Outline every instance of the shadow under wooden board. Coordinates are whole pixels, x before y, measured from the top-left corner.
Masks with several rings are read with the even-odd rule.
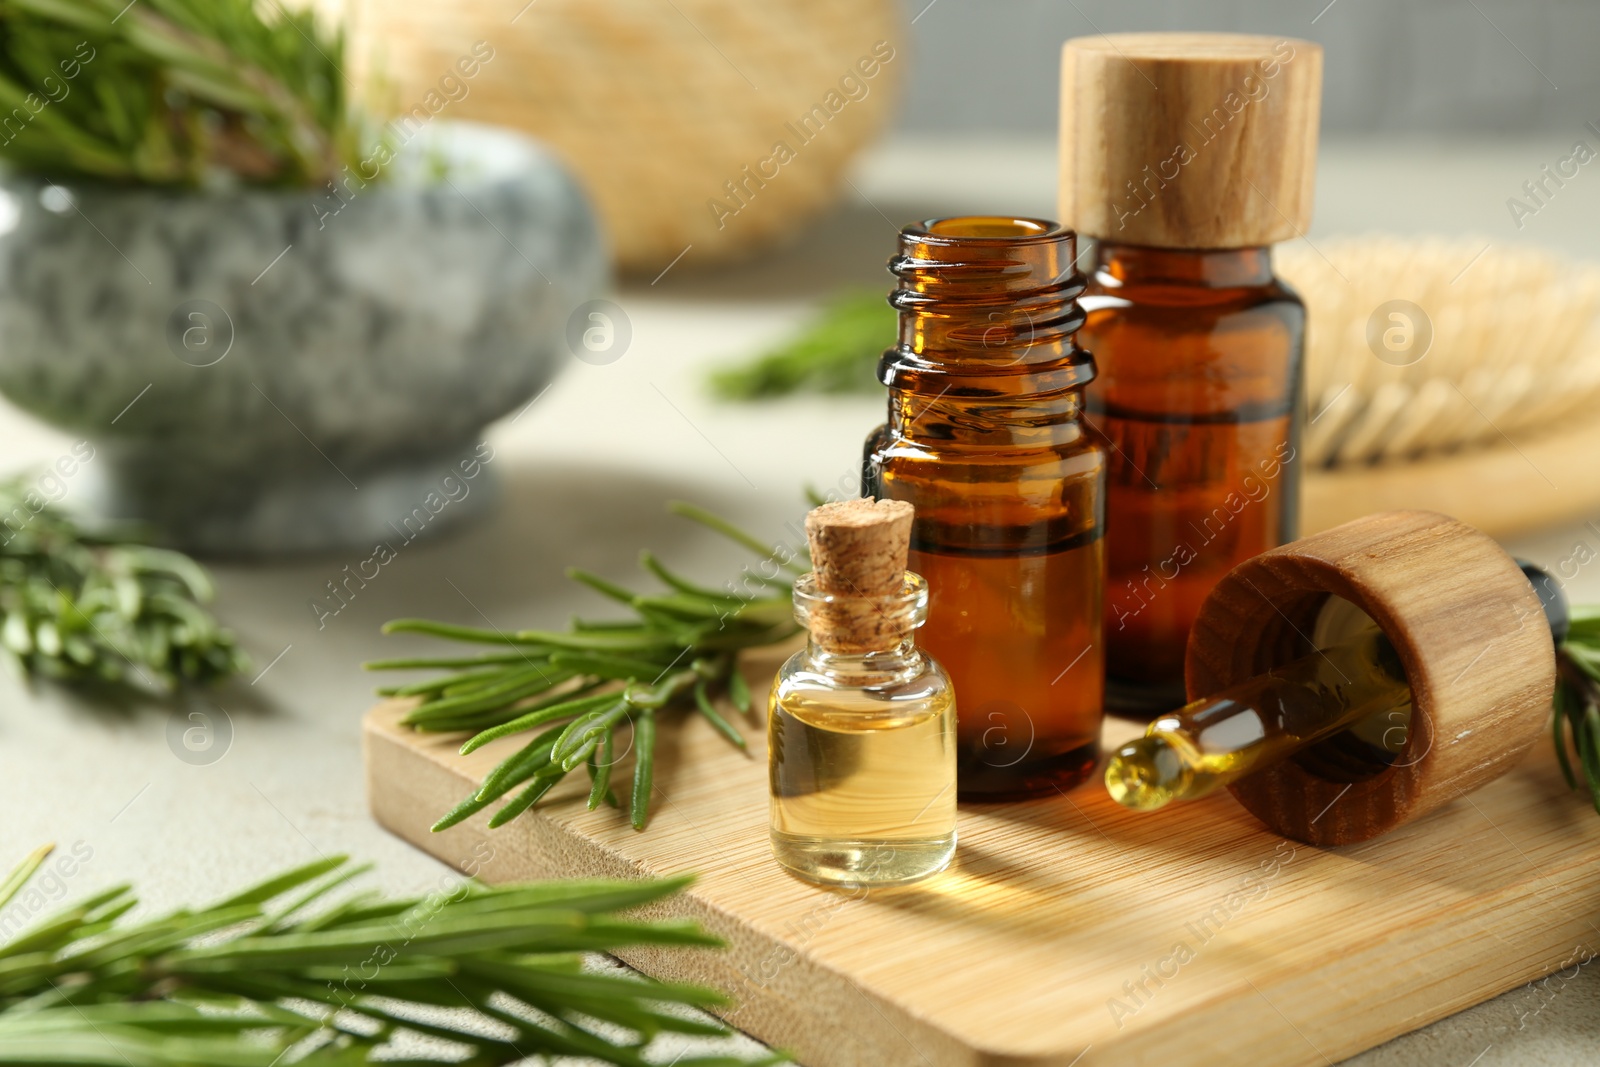
[[[484,813],[439,835],[427,829],[517,745],[513,737],[460,757],[460,735],[420,735],[397,725],[407,704],[392,700],[367,713],[364,742],[370,804],[380,824],[439,858],[494,882],[547,877],[701,874],[688,893],[654,906],[652,915],[695,918],[730,943],[723,951],[634,951],[622,958],[650,975],[713,985],[738,999],[725,1018],[763,1041],[790,1049],[806,1067],[1090,1066],[1195,1061],[1325,1065],[1539,977],[1600,948],[1600,817],[1563,783],[1546,744],[1505,777],[1382,839],[1325,850],[1277,838],[1224,794],[1145,815],[1122,810],[1093,781],[1067,794],[1026,803],[963,807],[953,868],[920,886],[870,891],[822,891],[785,874],[768,855],[765,762],[760,731],[747,724],[753,754],[740,755],[698,716],[669,719],[659,731],[653,817],[647,832],[635,833],[613,809],[583,810],[588,779],[577,774],[532,812],[491,832]],[[753,689],[766,684],[776,662],[761,660],[748,673]],[[1110,720],[1107,742],[1138,733],[1137,726]]]

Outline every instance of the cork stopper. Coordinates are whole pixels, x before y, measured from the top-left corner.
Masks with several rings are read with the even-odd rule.
[[[863,498],[829,503],[815,507],[804,521],[819,593],[864,596],[890,596],[900,589],[908,558],[910,534],[914,508],[910,503],[896,500],[872,500]]]
[[[896,603],[903,595],[914,508],[904,501],[859,499],[823,504],[808,513],[805,524],[813,567],[813,591],[820,600],[807,621],[814,639],[839,651],[868,651],[891,647],[913,626],[908,614]]]
[[[1180,249],[1224,249],[1266,245],[1301,235],[1310,226],[1322,80],[1322,48],[1299,39],[1209,33],[1127,33],[1069,39],[1063,47],[1060,149],[1060,217],[1080,233],[1125,244]]]

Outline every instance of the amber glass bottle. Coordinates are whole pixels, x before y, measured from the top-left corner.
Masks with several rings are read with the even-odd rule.
[[[1088,315],[1079,341],[1095,355],[1099,375],[1088,391],[1089,423],[1108,451],[1107,539],[1110,548],[1106,597],[1107,709],[1149,717],[1184,703],[1184,649],[1200,602],[1234,564],[1295,537],[1304,306],[1272,273],[1270,245],[1303,234],[1311,215],[1323,53],[1313,42],[1226,34],[1132,34],[1070,39],[1063,48],[1060,209],[1064,222],[1097,241],[1096,263],[1082,303]]]
[[[1087,394],[1091,425],[1106,441],[1108,453],[1106,637],[1109,698],[1113,709],[1159,712],[1184,703],[1183,668],[1188,632],[1201,602],[1218,580],[1241,561],[1296,537],[1299,405],[1305,309],[1297,296],[1273,276],[1268,248],[1214,251],[1144,248],[1101,241],[1089,289],[1081,300],[1088,317],[1079,339],[1096,355],[1099,375]]]
[[[1076,301],[1085,283],[1075,269],[1076,235],[1052,222],[1028,219],[969,217],[930,221],[905,228],[890,270],[900,279],[890,303],[900,312],[899,341],[880,361],[879,378],[889,389],[889,420],[866,442],[864,494],[911,502],[916,508],[909,567],[928,581],[931,603],[921,643],[949,672],[957,694],[958,789],[964,799],[1008,799],[1055,793],[1086,779],[1096,763],[1103,699],[1104,453],[1082,424],[1083,388],[1095,375],[1093,358],[1073,343],[1084,316]]]

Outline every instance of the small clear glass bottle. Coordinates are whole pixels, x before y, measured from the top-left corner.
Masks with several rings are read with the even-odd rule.
[[[901,589],[890,596],[868,597],[823,593],[810,573],[794,585],[795,616],[810,634],[807,647],[790,658],[776,675],[769,701],[769,744],[772,848],[780,864],[809,881],[844,887],[883,886],[913,882],[944,869],[956,845],[956,750],[954,690],[944,670],[916,646],[915,631],[927,618],[928,585],[920,576],[906,571]],[[841,615],[875,616],[876,641],[848,640],[826,622]]]

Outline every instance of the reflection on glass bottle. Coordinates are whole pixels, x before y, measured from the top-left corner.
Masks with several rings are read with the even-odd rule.
[[[1175,800],[1197,799],[1273,762],[1292,757],[1303,761],[1320,776],[1333,781],[1355,781],[1384,769],[1405,746],[1412,696],[1398,654],[1377,626],[1369,626],[1358,635],[1250,679],[1219,694],[1193,702],[1152,722],[1145,736],[1118,749],[1104,772],[1107,789],[1115,800],[1129,808],[1149,811]]]

